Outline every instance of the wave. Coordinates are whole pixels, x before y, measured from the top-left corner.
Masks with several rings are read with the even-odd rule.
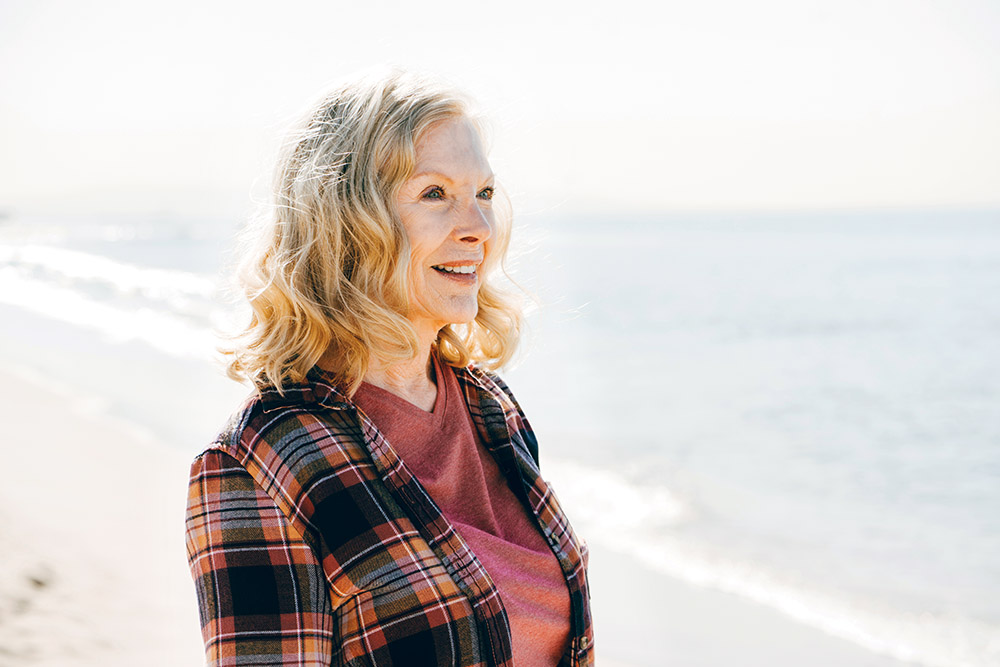
[[[50,284],[23,276],[13,267],[1,267],[0,272],[0,302],[80,327],[100,332],[113,342],[127,342],[133,340],[143,342],[160,351],[175,356],[206,360],[211,360],[216,344],[216,338],[207,327],[192,325],[173,315],[147,307],[127,308],[110,304],[87,296],[74,289]]]
[[[186,271],[138,266],[103,256],[51,245],[26,243],[22,244],[0,244],[0,302],[76,326],[103,333],[112,342],[139,341],[172,356],[205,360],[213,358],[218,341],[212,330],[231,330],[235,322],[231,309],[220,308],[221,290],[217,281],[208,276]]]
[[[657,572],[700,586],[728,592],[770,607],[798,621],[881,654],[933,667],[983,667],[1000,663],[1000,628],[960,614],[910,613],[864,598],[822,588],[824,583],[797,578],[793,573],[773,571],[759,563],[736,559],[719,547],[678,538],[676,530],[701,518],[697,507],[662,484],[636,485],[612,470],[591,468],[573,461],[546,461],[558,482],[559,492],[590,541],[634,556]],[[0,244],[0,302],[101,333],[114,342],[139,341],[171,356],[204,360],[213,359],[216,340],[211,331],[218,315],[216,282],[207,276],[182,271],[142,267],[60,247],[35,244],[8,246]]]
[[[142,267],[110,259],[106,257],[55,246],[29,244],[16,246],[0,245],[0,263],[18,269],[23,273],[38,273],[50,280],[78,283],[88,282],[108,285],[120,294],[141,294],[146,297],[176,304],[185,304],[191,297],[209,299],[219,290],[214,280],[200,275],[183,271]]]
[[[697,509],[662,485],[635,485],[615,473],[564,460],[546,461],[559,485],[559,494],[589,541],[636,558],[655,571],[697,586],[724,591],[772,608],[798,622],[889,657],[931,667],[988,667],[1000,664],[1000,627],[957,613],[907,612],[879,602],[825,589],[820,584],[799,578],[793,573],[778,573],[760,564],[727,556],[719,547],[696,543],[686,535],[682,540],[670,530],[697,517]]]

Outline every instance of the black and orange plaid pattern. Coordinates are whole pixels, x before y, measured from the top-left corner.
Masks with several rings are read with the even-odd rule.
[[[373,423],[316,368],[305,383],[279,392],[267,389],[244,405],[217,439],[192,465],[186,527],[188,555],[197,592],[209,666],[247,665],[401,665],[512,666],[509,624],[497,588],[470,549]],[[554,494],[539,474],[536,438],[511,393],[496,376],[473,368],[456,370],[473,422],[517,495],[532,512],[564,571],[571,602],[571,638],[560,665],[580,667],[593,665],[593,636],[583,542],[576,537]]]

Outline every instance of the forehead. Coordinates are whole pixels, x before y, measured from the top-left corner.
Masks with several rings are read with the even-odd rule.
[[[426,128],[417,139],[415,146],[415,177],[425,172],[436,172],[446,174],[454,172],[470,172],[482,176],[491,173],[480,133],[471,121],[464,117],[454,117],[435,122]]]

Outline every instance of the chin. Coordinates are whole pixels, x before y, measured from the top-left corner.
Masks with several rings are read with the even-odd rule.
[[[478,314],[478,308],[472,312],[452,313],[450,317],[441,319],[446,323],[442,326],[447,326],[451,325],[460,326],[474,322]]]
[[[470,324],[475,321],[475,315],[470,317],[452,318],[446,326],[460,326]]]
[[[479,313],[479,306],[478,299],[453,300],[449,303],[437,303],[423,308],[422,317],[411,318],[411,321],[418,321],[422,320],[428,324],[432,323],[438,331],[447,326],[460,326],[474,322]]]

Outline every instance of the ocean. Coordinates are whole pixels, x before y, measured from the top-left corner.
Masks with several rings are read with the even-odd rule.
[[[612,218],[529,215],[517,221],[510,275],[531,297],[525,343],[507,379],[540,437],[543,473],[552,480],[578,530],[590,541],[633,556],[658,573],[750,599],[876,652],[926,666],[1000,665],[1000,253],[1000,211],[871,212],[700,214]],[[214,353],[217,332],[233,328],[246,313],[226,289],[236,222],[161,218],[137,220],[12,218],[0,222],[0,356],[4,368],[64,389],[76,406],[146,431],[194,456],[208,442],[247,390],[223,377]]]

